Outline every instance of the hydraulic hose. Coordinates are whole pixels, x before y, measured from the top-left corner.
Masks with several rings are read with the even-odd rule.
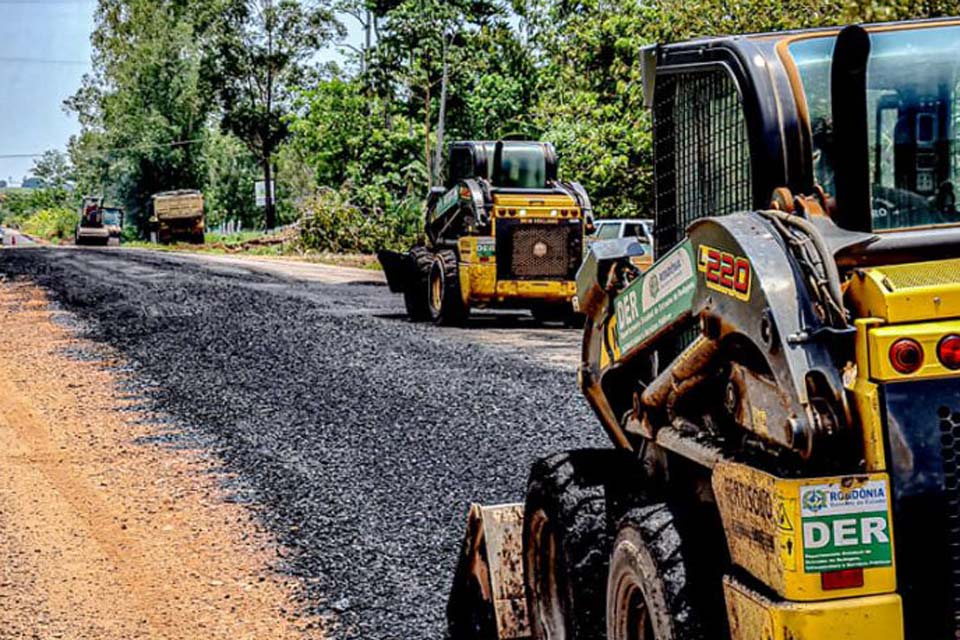
[[[759,211],[761,215],[798,229],[811,240],[818,253],[825,272],[826,282],[828,289],[836,310],[840,311],[844,327],[847,322],[842,318],[843,306],[843,298],[838,267],[830,251],[818,229],[807,220],[799,216],[776,210]]]

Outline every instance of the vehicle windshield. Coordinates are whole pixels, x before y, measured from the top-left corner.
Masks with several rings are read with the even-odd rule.
[[[105,208],[102,209],[103,221],[104,225],[117,226],[121,225],[121,212],[119,209]]]
[[[611,223],[599,224],[594,235],[599,239],[603,240],[610,239],[615,239],[619,237],[620,227],[620,222],[616,223]]]
[[[870,160],[874,231],[959,223],[955,190],[960,177],[960,146],[958,139],[960,116],[960,27],[949,26],[871,33],[871,52],[867,75]],[[834,194],[834,158],[830,95],[830,68],[835,37],[818,37],[796,41],[789,46],[804,87],[813,138],[814,168],[817,180],[828,193]]]
[[[540,144],[518,143],[505,143],[503,147],[499,180],[495,186],[502,188],[533,189],[541,189],[546,188],[546,160],[544,147]],[[495,150],[496,144],[488,144],[485,149],[491,174],[494,164]]]

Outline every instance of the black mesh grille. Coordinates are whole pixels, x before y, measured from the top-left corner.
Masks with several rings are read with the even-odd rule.
[[[655,228],[656,255],[662,255],[681,240],[687,226],[696,219],[750,209],[752,205],[752,187],[748,136],[741,98],[734,81],[724,69],[672,74],[658,78],[655,101],[655,133],[654,142],[657,216]]]
[[[949,545],[949,561],[951,565],[952,582],[953,622],[955,637],[960,637],[960,622],[957,618],[960,613],[960,411],[954,411],[947,407],[940,407],[938,413],[941,436],[941,454],[943,459],[944,485],[947,506],[946,513]]]
[[[556,280],[573,279],[581,260],[580,225],[568,224],[551,224],[523,223],[512,221],[499,221],[497,228],[498,277],[502,279],[515,280]]]

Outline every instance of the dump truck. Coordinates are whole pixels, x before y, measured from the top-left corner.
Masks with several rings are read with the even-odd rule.
[[[619,240],[594,243],[578,275],[579,306],[586,315],[579,386],[613,445],[608,448],[554,453],[532,465],[524,504],[473,506],[447,609],[450,637],[639,640],[941,640],[960,637],[960,217],[953,196],[960,173],[960,19],[939,20],[716,38],[652,47],[641,52],[645,99],[653,114],[656,263],[644,273],[632,266]]]
[[[204,210],[204,196],[199,190],[179,190],[159,193],[152,196],[151,203],[150,229],[152,238],[163,245],[175,241],[184,241],[196,244],[203,244],[205,231]]]
[[[83,198],[80,208],[79,220],[75,229],[75,245],[82,245],[92,244],[97,245],[120,244],[124,213],[121,208],[104,206],[102,197],[88,196]]]
[[[538,320],[575,322],[575,275],[582,261],[584,233],[592,229],[592,205],[581,184],[557,180],[558,160],[552,144],[529,141],[460,141],[450,144],[447,182],[430,190],[424,221],[425,242],[404,253],[384,250],[377,253],[392,292],[402,293],[410,320],[453,325],[464,324],[472,308],[528,308]]]

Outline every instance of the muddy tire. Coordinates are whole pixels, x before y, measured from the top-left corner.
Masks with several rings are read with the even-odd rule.
[[[429,275],[427,292],[430,317],[435,324],[451,326],[462,326],[468,318],[469,310],[462,298],[459,277],[459,269],[457,255],[453,250],[441,249],[436,254]]]
[[[666,504],[655,504],[630,510],[621,520],[610,558],[606,595],[607,640],[705,640],[703,613],[695,601],[694,589],[690,582],[691,573],[684,553],[684,544],[673,513]]]
[[[414,322],[424,322],[431,319],[427,300],[428,290],[428,278],[434,259],[434,254],[425,247],[415,246],[408,252],[415,272],[411,275],[411,280],[403,294],[406,310],[409,318]]]
[[[540,460],[533,466],[529,480],[525,505],[523,536],[524,581],[533,640],[602,640],[605,636],[604,611],[603,606],[612,533],[608,518],[605,485],[618,460],[618,452],[611,450],[582,450],[562,453]]]

